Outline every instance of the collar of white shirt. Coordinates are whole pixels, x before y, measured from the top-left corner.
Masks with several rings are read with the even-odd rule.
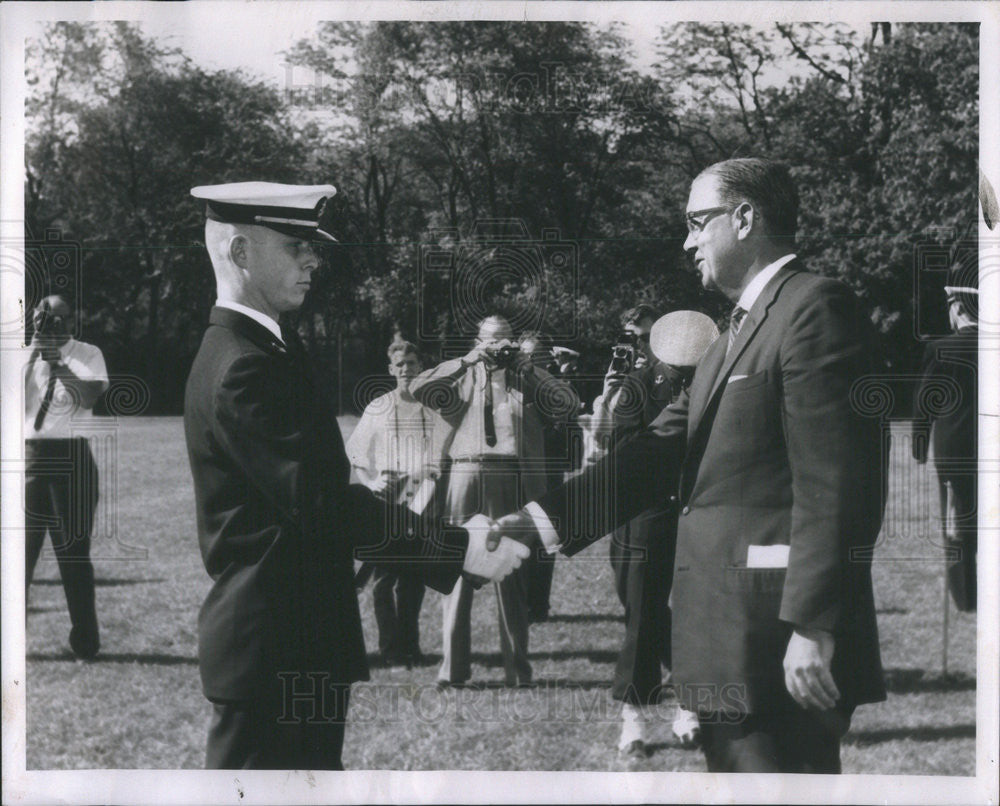
[[[742,293],[736,305],[749,313],[753,305],[768,283],[780,269],[796,257],[795,253],[785,255],[764,268],[751,280]]]
[[[236,302],[229,300],[216,300],[215,305],[219,307],[227,308],[245,315],[265,327],[283,344],[280,326],[274,319],[261,312]]]

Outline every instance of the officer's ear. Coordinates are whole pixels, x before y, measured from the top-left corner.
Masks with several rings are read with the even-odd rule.
[[[231,236],[227,245],[227,253],[229,258],[233,264],[242,269],[248,268],[249,262],[249,238],[244,234],[238,233]]]

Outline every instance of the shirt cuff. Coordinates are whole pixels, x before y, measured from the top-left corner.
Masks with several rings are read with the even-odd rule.
[[[532,520],[544,547],[549,554],[555,554],[561,546],[561,541],[549,518],[540,505],[533,501],[526,504],[524,508]]]

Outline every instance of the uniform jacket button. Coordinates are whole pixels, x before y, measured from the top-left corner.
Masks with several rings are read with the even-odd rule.
[[[685,506],[682,510],[682,515],[686,515],[690,513],[690,508],[689,506]]]

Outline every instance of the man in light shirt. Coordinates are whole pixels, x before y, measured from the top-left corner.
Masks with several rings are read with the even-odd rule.
[[[361,482],[383,499],[401,504],[411,504],[417,497],[420,510],[428,515],[435,504],[430,498],[440,475],[443,444],[449,429],[439,415],[416,400],[409,391],[411,381],[423,369],[417,347],[408,341],[396,340],[388,347],[389,372],[396,380],[396,388],[372,400],[366,407],[346,446],[348,457]],[[419,643],[419,616],[424,594],[424,582],[412,574],[398,574],[377,566],[373,571],[373,603],[379,634],[379,652],[385,665],[414,665],[423,661]]]
[[[33,334],[24,375],[26,479],[25,486],[26,548],[26,594],[47,532],[50,536],[63,584],[71,622],[69,642],[76,657],[91,661],[99,651],[99,633],[95,600],[94,571],[90,556],[91,534],[99,493],[98,471],[86,435],[86,425],[93,417],[93,406],[109,385],[104,359],[99,347],[73,339],[73,313],[65,299],[57,295],[43,298],[32,314]]]

